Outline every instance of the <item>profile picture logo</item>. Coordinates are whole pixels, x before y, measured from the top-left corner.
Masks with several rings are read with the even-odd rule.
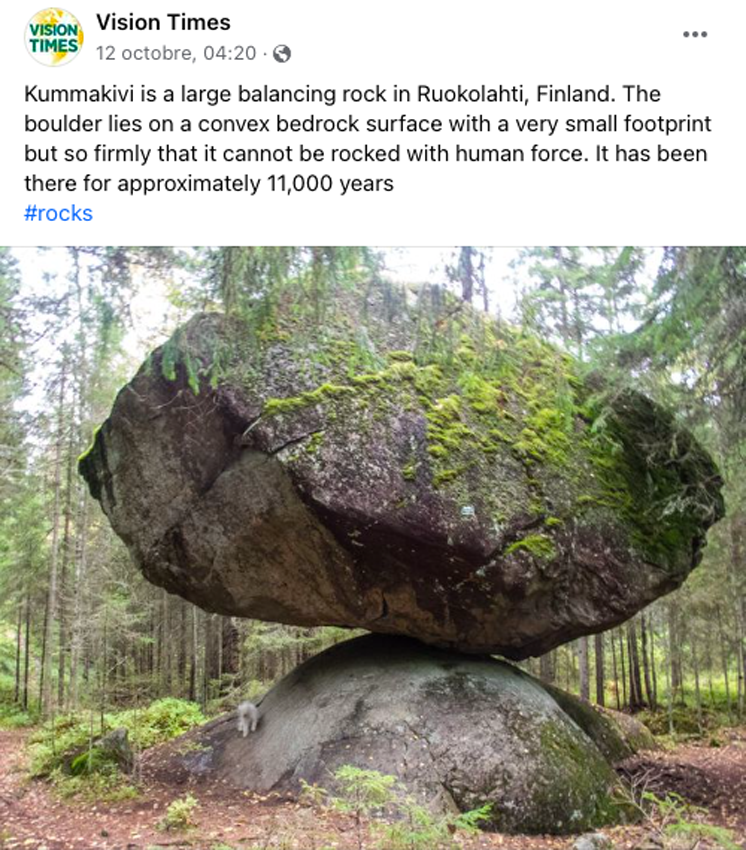
[[[49,66],[62,66],[73,60],[82,48],[84,36],[82,27],[76,17],[66,10],[56,7],[52,7],[41,11],[34,15],[27,25],[25,36],[27,48],[32,57],[42,64]]]

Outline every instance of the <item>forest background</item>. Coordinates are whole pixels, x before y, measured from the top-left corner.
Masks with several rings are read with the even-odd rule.
[[[300,662],[351,633],[337,628],[299,628],[209,614],[143,580],[77,473],[77,460],[111,407],[114,396],[150,352],[195,312],[206,310],[247,313],[275,286],[302,285],[313,298],[376,276],[402,281],[415,292],[425,282],[445,286],[460,298],[565,348],[589,370],[601,370],[619,386],[633,386],[673,409],[716,458],[725,482],[727,517],[710,531],[704,560],[683,587],[614,630],[568,644],[521,665],[545,679],[606,706],[642,712],[655,732],[701,733],[720,724],[742,722],[746,708],[746,278],[746,248],[573,248],[489,249],[469,246],[440,251],[349,248],[73,248],[0,251],[0,723],[26,724],[44,716],[85,709],[101,712],[145,705],[165,696],[190,699],[208,715],[261,693]]]

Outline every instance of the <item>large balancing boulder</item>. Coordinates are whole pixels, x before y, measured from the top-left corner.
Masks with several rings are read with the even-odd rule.
[[[412,636],[435,645],[521,658],[620,623],[659,596],[678,587],[699,560],[707,528],[723,514],[720,478],[709,456],[671,415],[640,394],[603,387],[597,379],[583,379],[574,360],[545,342],[475,312],[436,289],[422,288],[415,300],[391,286],[372,284],[342,290],[321,303],[296,286],[277,291],[246,320],[210,314],[196,316],[154,353],[120,395],[79,466],[92,491],[147,578],[210,611],[301,625],[333,624]]]
[[[430,808],[466,811],[492,803],[491,826],[505,832],[571,833],[619,821],[625,813],[614,800],[620,800],[618,779],[595,745],[536,681],[510,665],[488,657],[477,657],[431,648],[411,639],[383,636],[367,636],[339,644],[298,667],[269,692],[260,704],[258,730],[244,738],[239,735],[233,714],[189,734],[189,746],[177,741],[165,768],[172,777],[222,781],[260,793],[296,793],[302,780],[333,790],[332,773],[345,764],[397,776],[408,791]]]

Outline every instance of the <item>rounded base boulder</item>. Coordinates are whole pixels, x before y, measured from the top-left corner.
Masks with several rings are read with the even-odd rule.
[[[371,635],[341,643],[307,661],[277,684],[260,703],[258,731],[244,738],[239,735],[235,715],[220,718],[197,732],[196,743],[178,758],[190,775],[218,779],[255,792],[298,792],[301,780],[333,790],[333,772],[347,764],[396,776],[409,791],[430,806],[466,811],[492,803],[492,828],[507,832],[544,833],[572,833],[619,821],[623,813],[612,799],[620,781],[595,744],[536,681],[514,667],[491,658],[467,656],[429,647],[410,639]]]

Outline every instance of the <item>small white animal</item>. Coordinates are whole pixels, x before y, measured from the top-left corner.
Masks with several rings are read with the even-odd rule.
[[[254,704],[248,701],[244,701],[238,705],[237,711],[238,719],[238,731],[244,738],[250,733],[256,731],[258,720],[258,709]]]

